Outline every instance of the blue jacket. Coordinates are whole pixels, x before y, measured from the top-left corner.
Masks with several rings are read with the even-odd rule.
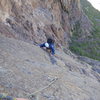
[[[50,49],[52,54],[54,55],[55,53],[54,43],[48,43],[49,45],[48,49]],[[47,48],[45,45],[45,43],[41,44],[40,43],[40,47],[46,47]]]

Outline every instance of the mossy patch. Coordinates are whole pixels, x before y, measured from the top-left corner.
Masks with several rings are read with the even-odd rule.
[[[93,28],[92,33],[91,31],[92,36],[86,37],[86,39],[80,42],[80,41],[77,40],[81,37],[81,32],[80,23],[78,22],[76,23],[72,31],[73,35],[71,39],[73,41],[70,43],[70,47],[69,47],[71,51],[77,54],[82,56],[86,56],[92,58],[96,60],[100,60],[100,12],[94,8],[93,8],[91,4],[85,0],[81,0],[82,8],[83,9],[85,13],[92,22],[93,24]]]

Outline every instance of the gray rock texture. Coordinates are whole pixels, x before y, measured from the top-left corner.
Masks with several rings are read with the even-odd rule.
[[[92,70],[92,66],[75,58],[73,58],[73,56],[66,54],[62,51],[60,50],[56,50],[56,55],[52,57],[56,60],[56,63],[54,64],[51,63],[50,56],[47,52],[43,50],[39,47],[22,41],[21,40],[17,40],[10,38],[5,37],[1,35],[0,36],[0,93],[6,93],[11,96],[18,97],[22,97],[26,98],[31,94],[33,94],[32,100],[99,100],[100,98],[100,83],[97,78],[100,78],[100,74],[95,72]]]

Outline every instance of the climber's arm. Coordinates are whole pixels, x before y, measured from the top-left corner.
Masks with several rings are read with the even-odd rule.
[[[40,43],[40,47],[45,47],[45,43],[41,44]]]

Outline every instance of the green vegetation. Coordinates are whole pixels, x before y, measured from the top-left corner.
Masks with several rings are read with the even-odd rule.
[[[80,42],[80,41],[77,40],[81,37],[81,33],[80,24],[79,22],[76,23],[73,30],[72,29],[73,34],[72,39],[72,43],[70,45],[70,50],[75,53],[82,56],[86,56],[92,58],[96,60],[99,60],[100,62],[100,12],[94,8],[92,6],[87,0],[81,0],[81,2],[83,10],[90,20],[92,21],[93,25],[93,31],[91,32],[92,36],[88,37],[84,40]]]

